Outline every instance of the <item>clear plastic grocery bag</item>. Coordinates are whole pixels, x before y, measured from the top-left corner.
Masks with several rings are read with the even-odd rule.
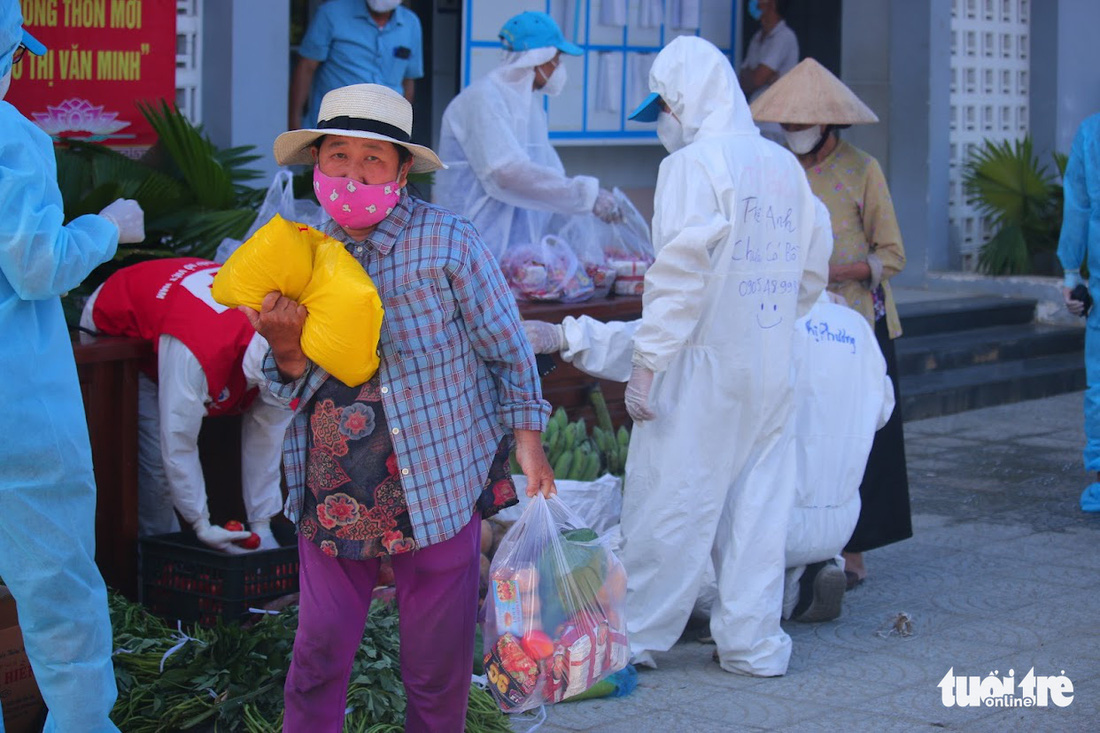
[[[243,242],[251,238],[255,232],[268,223],[276,214],[289,221],[300,223],[318,229],[324,222],[326,216],[318,204],[311,200],[293,198],[293,174],[288,168],[281,168],[274,176],[255,219],[242,240],[226,238],[219,244],[214,260],[223,264]]]
[[[613,288],[615,293],[621,295],[641,295],[644,288],[644,274],[655,258],[648,224],[630,200],[623,192],[616,188],[613,193],[622,215],[622,221],[607,225],[610,233],[602,239],[607,264],[615,273]]]
[[[567,243],[577,256],[580,267],[591,281],[593,289],[590,297],[602,298],[610,294],[616,274],[615,269],[608,264],[605,254],[605,242],[610,241],[612,234],[612,225],[603,222],[591,214],[569,216],[557,233]]]
[[[515,296],[521,300],[574,302],[590,298],[594,291],[594,286],[571,247],[559,237],[547,234],[538,243],[513,246],[506,250],[501,263],[501,268]]]
[[[490,568],[490,585],[485,607],[484,664],[490,691],[504,712],[520,712],[580,695],[605,677],[625,667],[629,657],[624,614],[627,574],[605,541],[573,514],[557,497],[532,499],[503,539]]]

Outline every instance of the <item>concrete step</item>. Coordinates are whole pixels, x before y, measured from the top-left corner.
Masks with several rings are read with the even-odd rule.
[[[963,411],[1045,397],[1085,389],[1085,373],[1082,352],[1069,352],[1005,361],[998,361],[982,364],[900,376],[901,406],[904,421],[957,413]]]
[[[1030,323],[1034,318],[1036,300],[1026,298],[1006,298],[994,296],[970,296],[957,298],[909,302],[897,305],[904,335],[914,337],[932,334],[967,330],[1002,325],[1021,325]]]
[[[903,377],[950,369],[1057,354],[1074,353],[1081,355],[1084,347],[1084,328],[1027,323],[1022,325],[1004,325],[964,331],[943,332],[922,336],[911,336],[908,332],[894,342],[897,354],[899,373]]]

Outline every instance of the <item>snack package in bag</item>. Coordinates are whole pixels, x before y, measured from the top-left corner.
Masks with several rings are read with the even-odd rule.
[[[604,240],[604,250],[608,266],[615,270],[614,293],[622,295],[641,295],[644,288],[644,274],[655,258],[648,224],[627,196],[617,188],[612,191],[623,217],[621,221],[607,226],[610,230],[609,236]]]
[[[546,235],[537,243],[514,246],[507,249],[501,262],[501,268],[515,296],[521,300],[574,302],[587,299],[594,293],[594,286],[571,247],[561,237]]]
[[[593,215],[576,215],[568,217],[558,232],[558,237],[563,238],[577,256],[581,268],[592,284],[592,293],[587,297],[598,298],[606,297],[611,291],[616,275],[615,268],[608,264],[604,252],[604,243],[611,240],[613,234],[612,225],[603,222]]]
[[[485,606],[484,649],[485,669],[490,691],[504,712],[520,712],[576,696],[627,665],[629,657],[624,614],[627,575],[605,541],[588,528],[555,496],[545,499],[541,495],[531,499],[523,513],[504,537],[490,567],[490,584]]]
[[[349,386],[357,386],[370,379],[379,367],[377,348],[383,314],[381,300],[371,279],[343,244],[312,228],[275,216],[231,255],[214,278],[212,294],[216,301],[230,307],[244,305],[259,310],[263,300],[270,292],[277,291],[306,307],[308,314],[304,323],[301,341],[303,351],[312,361]]]

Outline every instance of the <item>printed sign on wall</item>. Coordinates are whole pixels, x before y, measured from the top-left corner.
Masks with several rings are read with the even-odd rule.
[[[139,111],[138,102],[154,103],[175,98],[176,0],[20,0],[25,27],[49,49],[43,57],[26,54],[21,62],[13,67],[11,87],[6,99],[57,141],[67,139],[102,143],[136,154],[156,143],[155,133]]]

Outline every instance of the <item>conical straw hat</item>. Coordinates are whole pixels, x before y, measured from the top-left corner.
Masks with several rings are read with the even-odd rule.
[[[752,116],[756,122],[773,122],[795,124],[825,124],[844,125],[874,123],[879,121],[877,116],[839,79],[814,59],[806,58],[775,82],[750,105]]]

